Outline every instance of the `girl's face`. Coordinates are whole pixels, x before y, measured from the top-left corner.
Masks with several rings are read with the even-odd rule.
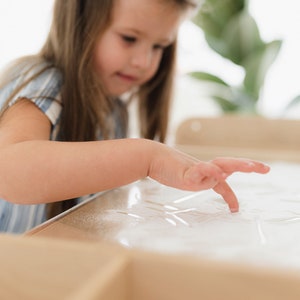
[[[94,62],[96,71],[100,78],[108,94],[112,96],[117,96],[129,91],[133,88],[142,85],[154,76],[158,68],[165,48],[174,42],[183,14],[180,10],[158,0],[116,0],[112,14],[112,21],[110,25],[96,42]]]

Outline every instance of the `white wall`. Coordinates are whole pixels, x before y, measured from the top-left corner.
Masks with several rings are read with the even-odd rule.
[[[0,3],[0,69],[9,61],[22,55],[32,54],[38,50],[43,43],[49,27],[51,19],[52,8],[53,0],[8,0],[10,1],[1,0]]]
[[[283,44],[279,56],[273,65],[266,80],[263,96],[263,110],[268,114],[278,115],[286,104],[294,97],[300,94],[300,6],[300,0],[287,0],[283,1],[273,0],[250,0],[252,13],[256,20],[261,31],[262,35],[265,40],[278,39],[283,39]],[[294,116],[300,118],[299,110]]]

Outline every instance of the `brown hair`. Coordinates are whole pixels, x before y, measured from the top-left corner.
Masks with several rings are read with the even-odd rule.
[[[82,141],[95,140],[99,129],[104,139],[113,137],[114,130],[113,125],[107,117],[114,110],[115,100],[105,96],[101,83],[93,70],[93,54],[96,40],[110,24],[112,11],[115,0],[56,0],[54,5],[53,20],[49,34],[45,43],[37,57],[44,59],[49,63],[49,67],[56,67],[61,71],[64,79],[61,94],[63,106],[60,128],[60,139],[67,141]],[[162,142],[165,141],[166,136],[175,67],[176,43],[175,42],[165,49],[158,71],[152,79],[139,88],[136,95],[138,101],[141,136],[150,139],[156,139]],[[196,6],[194,0],[156,0],[162,3],[172,4],[179,9],[187,10]],[[122,116],[123,123],[127,125],[127,112],[125,109]]]
[[[110,0],[103,0],[99,1],[91,0],[79,1],[69,0],[55,2],[53,21],[50,33],[47,41],[40,54],[62,71],[65,79],[62,94],[64,108],[62,117],[61,130],[64,140],[78,141],[95,139],[96,130],[99,125],[104,138],[111,136],[113,129],[113,124],[109,124],[106,116],[113,110],[113,100],[105,96],[97,77],[93,71],[92,63],[93,51],[96,39],[109,25],[114,1]],[[176,47],[175,43],[166,49],[163,55],[159,69],[151,81],[140,87],[137,97],[139,102],[139,119],[141,127],[141,136],[150,139],[156,139],[162,142],[165,141],[166,136],[173,79]],[[170,4],[174,3],[181,9],[185,9],[195,4],[187,0],[167,0]],[[123,120],[126,124],[126,114],[123,114]]]
[[[141,128],[141,136],[150,139],[157,139],[162,142],[165,141],[169,117],[169,113],[172,96],[176,54],[176,41],[165,49],[159,68],[155,76],[150,81],[146,83],[140,88],[138,93],[139,105],[139,116]],[[188,11],[188,9],[195,9],[197,6],[196,0],[160,0],[161,3],[166,3],[184,11]]]
[[[64,107],[62,112],[61,127],[61,139],[69,141],[79,141],[96,140],[96,128],[101,128],[104,137],[108,139],[109,133],[106,117],[113,109],[113,104],[111,100],[104,95],[101,84],[93,71],[92,60],[95,40],[100,31],[104,31],[109,24],[113,1],[77,1],[71,0],[61,1],[59,0],[55,2],[52,26],[47,41],[39,54],[62,71],[64,82],[61,93]]]

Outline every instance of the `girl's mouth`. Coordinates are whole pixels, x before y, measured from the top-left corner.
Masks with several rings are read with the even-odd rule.
[[[119,73],[118,71],[117,76],[126,81],[133,82],[137,81],[138,79],[137,77],[130,75],[122,73]]]

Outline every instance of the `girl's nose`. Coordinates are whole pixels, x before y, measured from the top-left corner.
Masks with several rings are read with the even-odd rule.
[[[142,49],[137,49],[132,55],[131,64],[136,68],[143,69],[147,69],[151,65],[152,55],[152,51],[148,50],[150,49],[140,48]]]

